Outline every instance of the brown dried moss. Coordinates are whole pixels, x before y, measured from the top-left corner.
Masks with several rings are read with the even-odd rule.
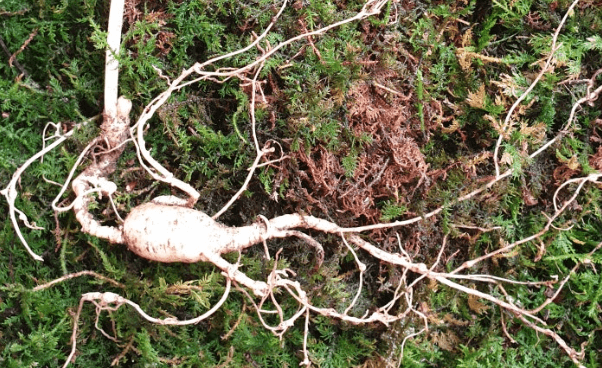
[[[333,153],[320,145],[313,147],[304,147],[291,154],[298,165],[294,170],[288,197],[304,203],[306,210],[317,209],[330,216],[340,224],[349,225],[356,224],[358,219],[362,219],[362,223],[374,223],[380,221],[381,215],[378,202],[394,198],[397,204],[403,205],[421,186],[426,188],[428,166],[418,144],[428,135],[428,129],[434,129],[436,123],[426,127],[427,131],[422,131],[417,117],[412,94],[405,95],[395,72],[384,69],[370,70],[372,81],[360,80],[352,85],[345,97],[350,132],[356,139],[368,135],[372,142],[364,145],[357,156],[355,169],[352,175],[347,175],[341,160],[352,150],[348,147]]]

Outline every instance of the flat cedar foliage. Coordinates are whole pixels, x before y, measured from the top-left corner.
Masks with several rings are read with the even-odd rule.
[[[453,205],[456,198],[479,187],[494,174],[493,151],[507,111],[540,71],[551,50],[552,35],[571,2],[560,0],[429,1],[391,0],[379,16],[342,26],[325,34],[291,44],[268,59],[260,75],[264,95],[258,97],[257,134],[260,141],[276,140],[274,159],[285,153],[289,158],[261,168],[244,195],[220,220],[232,227],[250,223],[258,217],[298,212],[324,218],[343,226],[358,226],[419,216],[442,205],[451,204],[439,215],[409,226],[364,233],[367,239],[390,252],[402,247],[417,261],[433,265],[445,235],[447,243],[439,267],[444,271],[541,230],[554,210],[553,194],[565,181],[602,170],[602,106],[600,100],[582,106],[570,131],[535,159],[527,157],[564,127],[572,105],[587,92],[588,81],[602,66],[602,0],[581,0],[561,30],[552,67],[515,111],[513,128],[505,132],[499,164],[513,168],[513,175],[472,199]],[[63,183],[80,152],[98,131],[93,122],[24,173],[16,206],[45,230],[22,229],[28,243],[46,261],[34,262],[19,241],[4,211],[0,211],[0,367],[61,367],[69,353],[73,316],[82,293],[110,290],[133,300],[152,316],[188,318],[200,315],[222,296],[225,279],[209,264],[160,264],[140,259],[122,246],[112,245],[82,233],[71,211],[55,215],[49,205]],[[21,164],[42,148],[43,129],[48,121],[59,123],[66,128],[102,113],[104,62],[109,1],[7,0],[0,2],[0,182],[6,183]],[[425,325],[416,315],[393,325],[352,325],[312,314],[308,342],[311,362],[318,367],[571,367],[573,363],[552,339],[529,328],[497,306],[433,282],[420,283],[412,301],[428,322],[430,330],[406,341],[400,358],[402,340]],[[93,304],[84,305],[78,332],[76,367],[296,367],[302,360],[303,326],[301,321],[280,340],[263,327],[245,295],[234,291],[218,312],[198,325],[180,327],[152,325],[126,306],[97,318]],[[184,67],[246,46],[267,27],[281,3],[271,0],[127,0],[120,63],[120,93],[132,99],[134,118]],[[146,138],[159,162],[202,193],[197,208],[211,214],[219,210],[240,187],[255,156],[249,121],[250,89],[235,79],[223,83],[197,82],[176,92],[152,119]],[[563,290],[538,316],[573,348],[585,347],[584,366],[602,367],[601,311],[602,291],[601,252],[587,255],[602,239],[601,185],[590,182],[544,236],[477,264],[467,273],[492,275],[522,281],[562,280],[579,263]],[[314,234],[327,251],[323,265],[316,271],[311,247],[294,238],[268,242],[271,254],[283,247],[278,266],[292,268],[315,306],[343,309],[354,296],[359,282],[354,259],[338,237]],[[298,0],[290,3],[266,39],[270,45],[352,16],[364,5],[356,0]],[[170,194],[170,188],[153,181],[137,164],[135,149],[128,145],[112,178],[120,190],[114,199],[122,217],[134,206],[162,194]],[[356,311],[360,314],[388,302],[403,271],[360,254],[368,269]],[[463,284],[503,299],[506,292],[521,308],[532,309],[554,294],[554,286],[496,285],[467,281]],[[275,262],[264,259],[261,245],[242,255],[243,272],[256,279],[265,279]],[[40,291],[31,291],[37,285],[85,269],[117,281],[118,285],[93,277],[78,277]],[[242,67],[262,54],[256,49],[217,63],[216,67]],[[105,201],[98,201],[93,213],[106,224],[115,224],[118,218]],[[296,312],[298,304],[291,298],[280,301],[286,315]],[[576,187],[568,184],[559,194],[559,200],[569,199]]]

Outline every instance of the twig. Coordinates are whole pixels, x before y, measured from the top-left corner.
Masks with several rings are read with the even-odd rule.
[[[477,226],[468,225],[456,224],[450,223],[450,226],[457,228],[462,228],[476,230],[483,232],[489,232],[497,230],[502,230],[503,228],[499,226],[495,226],[490,228],[485,228]]]
[[[38,28],[35,28],[30,34],[28,38],[17,51],[10,56],[9,61],[9,66],[12,67],[14,61],[16,61],[16,58],[25,48],[33,39],[37,34],[38,32]],[[21,71],[24,72],[24,69]]]
[[[111,363],[111,367],[116,366],[118,365],[120,360],[125,357],[125,356],[129,350],[133,347],[134,340],[134,336],[132,336],[124,348],[119,354],[117,357],[115,357]]]
[[[408,101],[411,99],[412,95],[411,91],[407,96],[402,94],[401,92],[395,90],[385,86],[377,82],[373,82],[373,85],[384,90],[393,94],[397,96],[399,96],[402,101]]]
[[[13,12],[7,11],[0,11],[0,16],[7,16],[22,15],[29,11],[31,9],[26,9],[28,8]]]
[[[511,343],[515,344],[517,343],[515,339],[511,336],[510,335],[507,329],[506,324],[504,317],[504,311],[501,307],[500,310],[500,318],[503,332],[510,341]]]
[[[247,305],[244,301],[238,318],[236,322],[235,323],[226,334],[221,337],[221,340],[224,341],[229,339],[236,329],[241,322],[245,315],[245,312]]]
[[[0,35],[0,47],[2,48],[9,58],[9,61],[12,56],[11,51],[9,50],[2,37]],[[14,64],[25,77],[29,77],[29,74],[21,64],[15,58],[14,63]],[[39,88],[39,85],[35,85],[35,88]],[[12,68],[12,63],[11,66]]]
[[[89,271],[85,270],[87,271],[82,271],[65,275],[61,277],[33,288],[32,291],[39,291],[48,288],[57,284],[77,277],[86,276],[92,276],[99,279],[110,283],[117,287],[121,288],[125,288],[125,285],[105,276],[99,274],[93,271]]]

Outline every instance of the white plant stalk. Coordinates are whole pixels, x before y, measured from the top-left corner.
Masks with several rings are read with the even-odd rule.
[[[106,51],[105,70],[104,111],[108,118],[116,119],[117,113],[118,85],[119,70],[118,72],[119,64],[115,56],[119,54],[121,38],[121,31],[123,23],[124,0],[112,0],[109,15],[107,42],[108,46]]]

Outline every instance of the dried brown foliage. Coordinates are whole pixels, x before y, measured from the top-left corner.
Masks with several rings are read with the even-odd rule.
[[[346,94],[345,98],[350,132],[357,138],[368,135],[372,141],[363,148],[357,158],[356,166],[352,176],[347,176],[340,158],[345,155],[340,152],[331,152],[321,146],[311,148],[303,147],[293,154],[298,166],[294,171],[295,178],[288,196],[311,204],[310,209],[314,207],[331,216],[341,223],[351,225],[359,218],[374,223],[379,221],[381,216],[377,201],[394,197],[398,204],[409,203],[416,190],[428,183],[427,174],[428,166],[418,144],[437,125],[427,126],[423,132],[417,118],[412,94],[403,95],[397,74],[390,70],[377,68],[369,73],[374,78],[370,81],[362,80],[353,84]]]
[[[589,159],[589,163],[593,168],[597,170],[602,171],[602,146],[599,146],[598,149],[595,154],[591,155]]]

